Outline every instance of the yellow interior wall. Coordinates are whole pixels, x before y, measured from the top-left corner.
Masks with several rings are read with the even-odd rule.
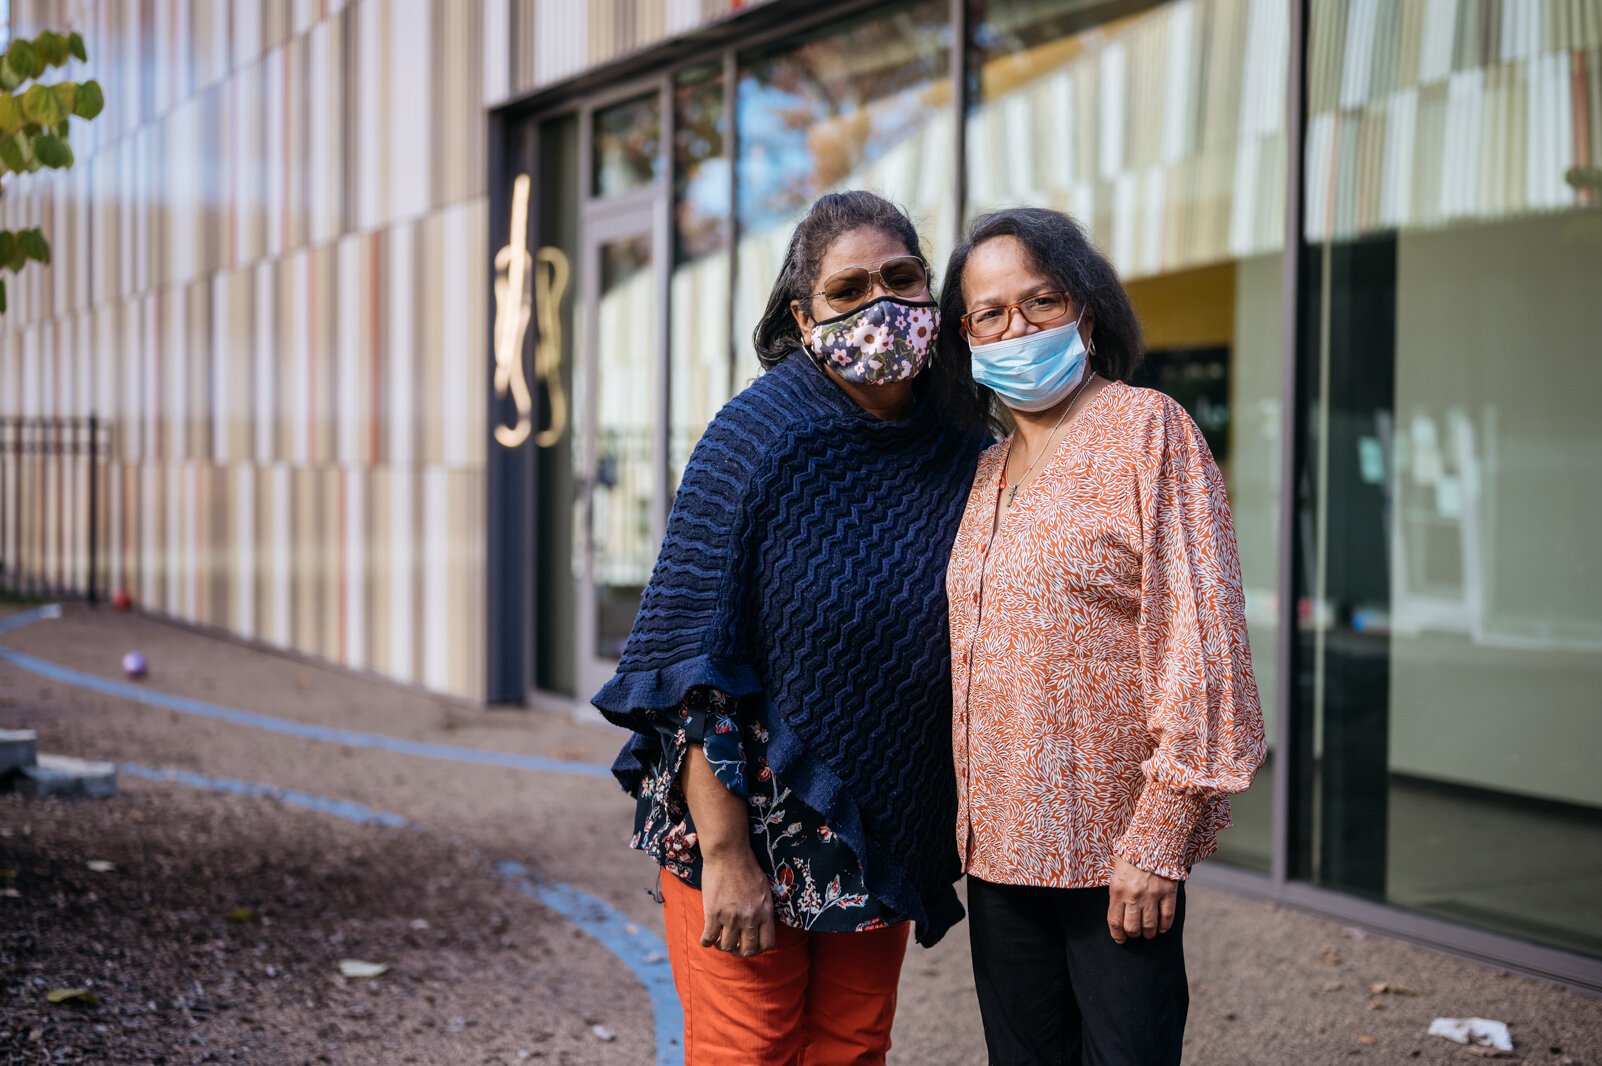
[[[1143,328],[1147,348],[1152,350],[1209,346],[1233,347],[1235,336],[1236,264],[1227,263],[1125,282]]]

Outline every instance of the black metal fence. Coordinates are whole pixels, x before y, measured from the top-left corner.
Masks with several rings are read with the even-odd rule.
[[[36,596],[82,596],[95,603],[103,593],[105,505],[110,436],[109,424],[93,415],[81,418],[0,416],[0,587],[17,594]]]

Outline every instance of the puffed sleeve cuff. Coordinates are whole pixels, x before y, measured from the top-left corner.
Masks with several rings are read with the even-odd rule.
[[[1173,880],[1184,880],[1189,872],[1187,866],[1191,837],[1206,812],[1209,800],[1205,793],[1174,789],[1157,782],[1148,782],[1138,802],[1130,824],[1115,847],[1115,854],[1142,870]]]
[[[749,800],[746,781],[746,760],[741,731],[735,712],[738,702],[735,698],[708,686],[697,686],[689,691],[677,707],[669,712],[652,713],[653,721],[667,751],[673,754],[675,768],[682,765],[683,752],[691,745],[701,745],[703,754],[720,783],[733,793]]]
[[[693,711],[700,717],[699,730],[703,752],[718,780],[732,793],[746,799],[750,799],[746,777],[747,761],[740,726],[732,710],[735,704],[733,698],[712,699],[710,709]]]

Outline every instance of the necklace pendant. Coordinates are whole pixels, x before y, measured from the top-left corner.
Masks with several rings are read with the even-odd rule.
[[[1008,491],[1007,504],[1009,508],[1013,505],[1020,486],[1014,485]]]

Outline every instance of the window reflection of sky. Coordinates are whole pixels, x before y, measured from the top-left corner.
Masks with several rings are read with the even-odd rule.
[[[878,19],[776,55],[758,57],[744,62],[737,90],[740,156],[737,207],[742,229],[759,232],[786,225],[818,196],[847,182],[853,174],[874,163],[929,123],[932,113],[946,102],[930,91],[945,88],[950,38],[943,4],[926,4],[895,17]]]
[[[678,231],[677,263],[690,260],[719,251],[725,243],[730,191],[731,168],[725,156],[726,119],[721,65],[677,87],[675,98],[675,159],[676,191],[674,207]]]

